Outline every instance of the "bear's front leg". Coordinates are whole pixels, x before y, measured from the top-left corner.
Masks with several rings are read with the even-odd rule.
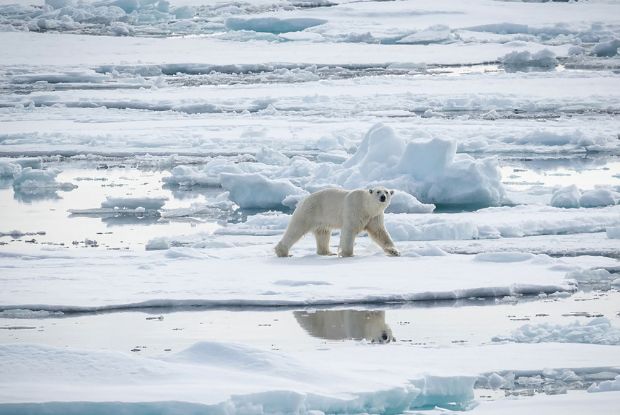
[[[339,251],[339,256],[344,257],[350,257],[354,256],[353,252],[354,240],[355,237],[352,232],[346,232],[341,232],[341,237]]]
[[[366,229],[371,239],[381,247],[387,255],[392,256],[400,256],[400,252],[396,248],[394,244],[385,227],[384,223],[383,214],[378,216],[371,219],[366,226]]]

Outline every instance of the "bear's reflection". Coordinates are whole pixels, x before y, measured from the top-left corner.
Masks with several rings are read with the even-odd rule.
[[[312,336],[324,339],[333,340],[340,340],[349,339],[360,340],[364,339],[371,342],[386,343],[396,340],[392,334],[390,327],[385,323],[385,311],[343,310],[320,310],[318,311],[295,311],[294,315],[300,326]]]

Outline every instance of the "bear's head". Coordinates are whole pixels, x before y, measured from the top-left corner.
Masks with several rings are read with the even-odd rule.
[[[376,187],[368,190],[370,194],[374,196],[379,203],[384,204],[386,208],[389,204],[391,200],[392,195],[394,194],[394,190],[389,190],[383,187]]]

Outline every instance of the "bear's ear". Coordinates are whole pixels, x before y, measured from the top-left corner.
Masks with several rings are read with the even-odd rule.
[[[393,195],[394,194],[394,190],[390,190],[390,195]]]
[[[373,193],[373,189],[369,189],[369,193],[372,194]]]

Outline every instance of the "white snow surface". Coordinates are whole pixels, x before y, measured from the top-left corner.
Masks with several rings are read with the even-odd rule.
[[[103,310],[158,306],[178,306],[199,305],[207,307],[238,306],[321,305],[353,303],[371,303],[380,304],[390,301],[433,300],[546,293],[575,290],[574,281],[565,279],[566,272],[581,268],[572,264],[561,265],[565,260],[535,255],[521,260],[518,267],[505,267],[505,254],[481,262],[470,256],[448,255],[438,250],[404,251],[402,257],[388,261],[375,245],[360,244],[357,257],[347,261],[336,257],[323,258],[310,253],[314,248],[300,248],[295,251],[302,256],[283,259],[274,257],[272,244],[224,246],[215,239],[211,249],[175,248],[134,253],[120,257],[105,251],[83,258],[85,254],[48,251],[37,256],[37,260],[24,261],[21,255],[4,251],[0,254],[7,267],[0,278],[5,289],[0,297],[0,309],[25,309],[55,311]],[[25,267],[35,274],[44,269],[36,287],[16,277],[24,272]],[[321,285],[299,286],[283,286],[276,283],[281,280],[320,281]],[[593,262],[604,265],[615,261],[600,259]],[[373,276],[379,271],[383,276],[379,281]],[[90,272],[95,266],[98,273]]]
[[[86,215],[152,215],[151,228],[131,227],[131,232],[147,232],[156,227],[189,223],[201,229],[181,235],[159,233],[136,251],[40,243],[47,230],[0,222],[0,316],[11,342],[20,335],[11,329],[38,327],[37,318],[72,318],[73,312],[92,318],[94,312],[164,307],[247,308],[299,306],[380,306],[411,301],[548,294],[569,295],[581,286],[600,285],[616,290],[620,230],[619,175],[604,165],[584,163],[583,177],[607,178],[580,181],[581,171],[560,180],[542,161],[584,157],[617,166],[620,93],[618,87],[620,14],[617,2],[602,0],[562,2],[426,0],[380,1],[332,0],[24,0],[0,0],[0,191],[32,209],[54,209],[62,191],[75,189],[60,160],[97,163],[125,155],[125,165],[166,170],[161,189],[143,194],[138,182],[121,189],[102,187],[101,208],[68,209],[76,221],[99,221]],[[597,382],[587,392],[481,402],[475,408],[473,384],[482,377],[492,389],[504,387],[511,371],[574,373],[592,369],[612,379],[620,367],[618,322],[610,317],[525,325],[497,342],[439,347],[401,342],[380,345],[349,341],[328,343],[326,348],[291,347],[274,350],[250,344],[198,341],[187,349],[148,358],[137,353],[50,347],[42,344],[0,344],[0,413],[196,413],[233,414],[294,413],[398,413],[430,407],[468,409],[484,414],[613,413],[617,410],[619,378]],[[356,258],[317,257],[311,235],[293,247],[293,258],[276,259],[273,249],[291,218],[281,211],[295,206],[305,195],[325,187],[362,188],[383,185],[396,191],[384,221],[403,256],[388,259],[365,234],[356,239]],[[532,170],[499,174],[517,160],[532,158]],[[535,184],[520,194],[532,175],[552,184]],[[242,221],[203,224],[215,217]],[[78,202],[80,189],[62,196]],[[177,194],[189,195],[191,203],[180,204]],[[247,216],[253,209],[276,210]],[[469,212],[433,213],[460,208]],[[171,191],[173,199],[156,196]]]
[[[556,325],[547,323],[539,324],[528,324],[521,327],[513,332],[510,337],[504,338],[501,337],[495,340],[508,340],[523,343],[557,342],[560,343],[582,343],[597,344],[620,345],[620,328],[614,326],[609,319],[601,317],[595,318],[584,324],[577,321],[570,324],[562,325]]]
[[[308,350],[301,352],[272,351],[238,344],[211,342],[199,342],[183,351],[159,357],[148,358],[117,352],[84,350],[33,345],[0,345],[0,398],[4,402],[21,402],[26,408],[28,402],[64,402],[67,408],[85,401],[94,408],[120,401],[118,407],[132,409],[131,402],[144,402],[143,407],[170,413],[185,401],[200,405],[196,408],[206,413],[296,413],[300,411],[319,410],[325,412],[368,413],[396,413],[423,406],[445,405],[450,402],[465,405],[473,400],[473,384],[479,371],[492,372],[504,367],[520,370],[562,365],[578,368],[585,363],[601,366],[618,361],[612,346],[582,345],[571,348],[559,344],[485,346],[453,348],[428,348],[394,344],[376,347],[359,344],[343,343],[331,347],[330,354],[333,358],[326,362],[324,350]],[[44,405],[53,413],[63,413],[63,403]],[[10,407],[4,404],[0,411],[10,411]],[[456,353],[459,365],[452,365]],[[82,393],[74,394],[78,384]],[[489,358],[481,361],[481,354]],[[367,362],[360,368],[359,361]]]
[[[617,407],[617,403],[620,398],[620,393],[598,394],[572,393],[549,396],[547,395],[536,395],[532,397],[524,398],[510,398],[489,402],[483,402],[471,411],[471,414],[514,415],[520,415],[526,413],[530,415],[578,415],[586,413],[613,413]]]
[[[412,215],[404,214],[385,214],[385,226],[396,241],[423,240],[457,240],[480,239],[517,238],[528,236],[573,234],[601,232],[620,225],[620,205],[594,209],[565,209],[546,206],[521,205],[513,207],[493,207],[478,210],[474,212],[419,214]],[[217,230],[218,234],[234,234],[263,235],[266,230],[271,234],[283,233],[290,219],[290,215],[272,212],[250,216],[246,222],[238,224],[231,224]]]

